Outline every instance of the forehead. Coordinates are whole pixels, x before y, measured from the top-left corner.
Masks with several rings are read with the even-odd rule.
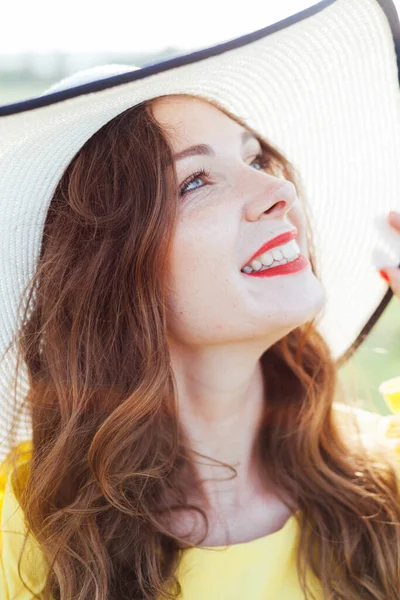
[[[205,137],[217,137],[222,135],[226,136],[239,137],[246,128],[211,103],[203,99],[184,95],[166,96],[152,101],[152,111],[155,118],[163,128],[174,145],[189,141],[202,143]]]

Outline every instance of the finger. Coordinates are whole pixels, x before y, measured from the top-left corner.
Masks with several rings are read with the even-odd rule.
[[[384,270],[387,274],[389,278],[389,284],[392,289],[393,292],[397,297],[400,301],[400,268],[396,267],[385,267]]]
[[[395,211],[391,211],[388,216],[388,218],[390,225],[394,227],[396,230],[400,231],[400,213]]]

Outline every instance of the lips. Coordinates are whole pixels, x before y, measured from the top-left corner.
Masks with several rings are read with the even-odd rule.
[[[279,246],[288,242],[296,238],[298,230],[294,229],[287,232],[283,233],[272,239],[267,242],[263,245],[243,264],[242,268],[245,266],[250,264],[252,260],[261,254],[275,247]]]

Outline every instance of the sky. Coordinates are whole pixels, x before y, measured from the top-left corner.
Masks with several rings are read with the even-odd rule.
[[[0,54],[16,53],[30,51],[45,53],[57,51],[78,52],[111,50],[124,52],[157,51],[166,47],[193,48],[222,41],[259,29],[315,4],[318,0],[256,0],[241,2],[237,0],[147,0],[113,0],[109,2],[88,0],[70,0],[63,2],[44,0],[15,0],[10,2],[5,1],[1,11],[0,36]]]

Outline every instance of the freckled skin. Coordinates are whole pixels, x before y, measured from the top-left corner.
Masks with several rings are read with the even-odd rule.
[[[239,270],[246,259],[264,242],[281,232],[296,226],[299,232],[298,241],[303,254],[308,256],[301,205],[293,185],[256,169],[250,165],[259,150],[259,143],[250,139],[243,148],[240,142],[241,126],[210,104],[202,100],[176,96],[156,101],[154,108],[155,117],[168,128],[169,137],[176,152],[196,144],[205,143],[215,148],[216,156],[193,156],[177,162],[177,171],[179,183],[200,169],[210,170],[211,186],[198,181],[196,188],[180,200],[180,215],[169,264],[170,278],[171,335],[184,345],[240,343],[247,340],[261,352],[295,327],[312,318],[323,303],[323,295],[320,283],[310,271],[256,280],[243,275]],[[271,205],[271,199],[275,194],[275,202],[282,200],[280,209],[268,214],[264,214]]]
[[[212,105],[200,99],[183,96],[173,96],[155,100],[152,111],[168,136],[176,153],[196,144],[209,144],[216,156],[191,156],[175,163],[179,184],[201,169],[209,172],[209,177],[199,177],[190,187],[191,191],[177,200],[179,216],[168,261],[168,285],[167,306],[168,341],[179,404],[181,421],[195,450],[238,467],[238,476],[230,482],[217,482],[212,479],[222,474],[213,464],[198,464],[200,477],[207,480],[204,486],[210,505],[229,522],[232,504],[238,507],[234,517],[236,531],[241,531],[247,540],[254,530],[259,536],[265,527],[266,507],[272,506],[273,518],[282,518],[282,505],[275,499],[271,505],[271,490],[265,499],[250,451],[266,400],[259,358],[273,344],[291,331],[314,317],[323,307],[325,299],[323,287],[310,268],[297,273],[266,278],[251,278],[239,271],[245,261],[266,241],[295,226],[298,230],[297,241],[303,254],[308,257],[303,210],[292,183],[265,173],[256,166],[255,159],[260,150],[259,142],[253,138],[241,143],[243,127]],[[245,532],[248,521],[248,501],[259,498],[260,514],[255,511],[250,531]],[[266,531],[272,525],[268,520]]]

